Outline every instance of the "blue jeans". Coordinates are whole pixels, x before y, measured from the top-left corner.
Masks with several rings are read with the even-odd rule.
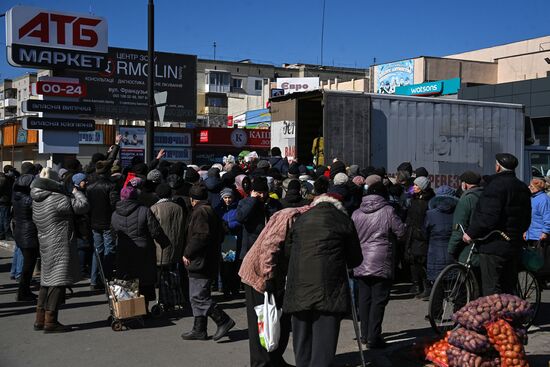
[[[10,273],[10,277],[17,279],[21,276],[23,268],[23,264],[24,258],[20,249],[17,245],[15,248],[13,255],[11,268]]]
[[[0,205],[0,240],[6,239],[6,238],[11,232],[10,227],[11,215],[10,210],[10,206],[8,206]]]
[[[93,230],[94,247],[96,248],[101,260],[106,279],[111,279],[112,275],[114,259],[115,259],[115,245],[111,230]],[[96,254],[92,258],[92,267],[90,283],[94,285],[100,284],[99,274],[98,261]]]

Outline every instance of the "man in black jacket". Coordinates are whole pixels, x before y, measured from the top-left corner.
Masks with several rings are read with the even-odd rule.
[[[517,157],[507,153],[496,154],[496,174],[491,176],[488,184],[478,202],[470,225],[463,237],[463,242],[470,243],[473,239],[482,237],[494,230],[501,230],[511,239],[508,241],[497,235],[482,243],[478,243],[483,295],[485,296],[497,293],[507,293],[514,294],[516,289],[518,260],[520,254],[523,234],[529,227],[531,220],[531,194],[528,186],[517,178],[514,171],[518,164]]]
[[[11,237],[10,230],[11,213],[12,197],[12,191],[15,179],[15,174],[16,172],[13,166],[9,165],[5,165],[3,170],[4,172],[0,174],[0,240],[4,240]]]
[[[351,298],[346,271],[360,265],[363,259],[360,243],[354,224],[348,216],[341,202],[328,195],[321,195],[312,202],[313,208],[303,214],[297,219],[292,227],[285,243],[284,254],[289,259],[286,288],[283,307],[284,312],[292,315],[292,325],[294,352],[297,366],[329,367],[332,363],[336,352],[341,319],[351,310]]]
[[[217,341],[227,334],[229,330],[235,326],[235,322],[211,299],[211,287],[212,279],[217,279],[219,258],[220,258],[220,246],[224,235],[221,221],[208,202],[208,189],[203,185],[194,185],[190,190],[191,203],[193,207],[188,225],[187,242],[184,251],[183,262],[187,269],[189,277],[189,287],[190,301],[194,318],[194,325],[192,330],[180,336],[185,340],[207,340],[207,317],[211,317],[217,325],[217,330],[212,339]]]
[[[96,178],[94,182],[88,186],[86,192],[90,208],[90,219],[93,235],[93,243],[101,258],[102,263],[106,278],[111,279],[115,257],[115,243],[111,229],[111,217],[116,205],[118,197],[115,190],[116,185],[110,178],[111,161],[98,161],[95,165]],[[97,290],[103,288],[98,277],[98,260],[95,254],[92,258],[92,268],[90,280],[92,290]]]
[[[277,200],[269,197],[269,189],[266,177],[256,177],[252,182],[252,190],[250,196],[239,201],[236,214],[236,220],[243,225],[243,236],[242,247],[240,255],[241,261],[252,246],[265,226],[270,217],[277,211],[282,208],[281,203]]]

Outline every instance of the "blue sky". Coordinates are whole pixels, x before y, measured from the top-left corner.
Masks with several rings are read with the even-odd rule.
[[[550,1],[546,0],[475,0],[447,1],[420,0],[412,1],[326,0],[324,64],[354,67],[366,67],[372,64],[375,56],[378,63],[422,55],[441,56],[550,34],[548,19],[550,12]],[[319,63],[321,19],[323,0],[286,0],[272,1],[246,0],[216,1],[156,0],[156,49],[160,51],[195,54],[202,58],[213,58],[213,41],[217,42],[217,58],[235,60],[250,58],[257,62],[279,64],[284,62]],[[91,13],[107,18],[109,25],[109,42],[111,46],[143,49],[147,48],[147,0],[31,0],[23,1],[1,0],[0,11],[4,12],[15,4],[30,5],[55,10]],[[0,59],[0,79],[21,75],[24,70],[8,66],[4,55]],[[0,18],[0,45],[5,49],[5,33],[4,18]]]

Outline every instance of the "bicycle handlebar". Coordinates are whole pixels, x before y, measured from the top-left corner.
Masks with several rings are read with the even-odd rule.
[[[510,241],[510,237],[503,232],[499,230],[494,230],[490,232],[486,235],[486,236],[478,238],[472,239],[472,242],[482,241],[486,240],[493,235],[496,234],[500,235],[504,240],[509,241]],[[464,235],[465,233],[465,231],[462,225],[460,224],[458,224],[458,225],[463,233]]]

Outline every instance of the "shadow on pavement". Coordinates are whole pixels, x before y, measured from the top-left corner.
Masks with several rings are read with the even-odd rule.
[[[36,306],[32,306],[31,308],[28,308],[29,303],[31,306],[33,303],[14,302],[11,306],[16,305],[21,307],[26,306],[26,308],[7,310],[0,311],[0,318],[12,316],[19,315],[27,314],[36,312]],[[90,302],[73,303],[67,304],[62,306],[60,310],[61,311],[68,309],[87,307],[99,305],[105,303],[105,301],[88,301]]]
[[[225,339],[221,341],[217,342],[220,344],[235,342],[244,340],[248,340],[248,329],[240,330],[235,330],[235,329],[228,332],[227,337],[229,340]]]

